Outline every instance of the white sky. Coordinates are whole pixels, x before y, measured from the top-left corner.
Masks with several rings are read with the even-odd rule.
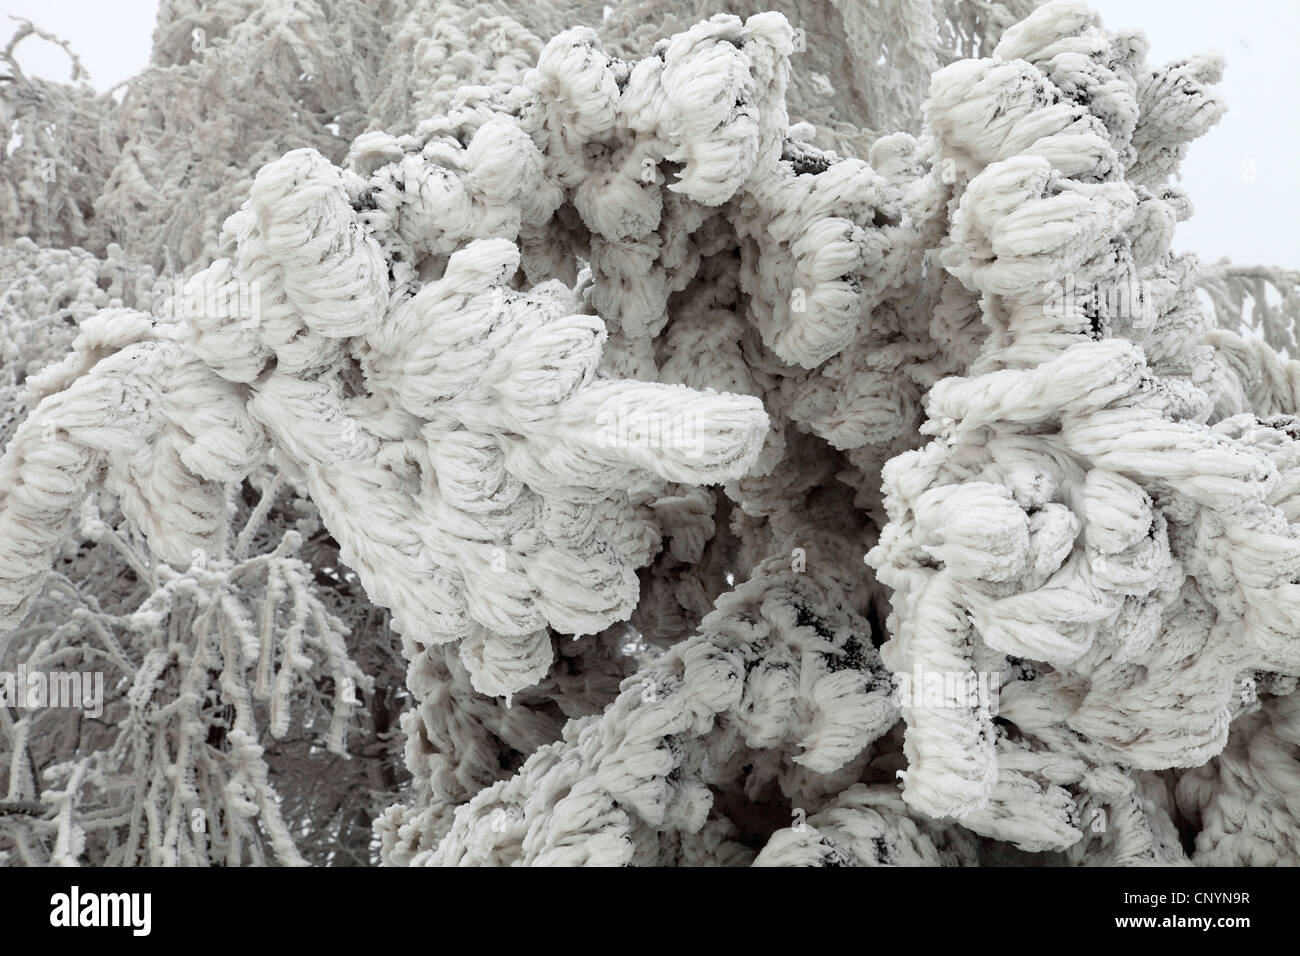
[[[6,44],[16,28],[10,16],[29,20],[38,27],[69,42],[89,74],[90,83],[101,91],[137,73],[147,64],[158,0],[0,0],[0,32],[0,36]],[[29,37],[18,47],[18,59],[25,72],[52,79],[67,80],[70,74],[69,60],[59,48],[36,37]]]
[[[1226,256],[1241,263],[1300,267],[1300,185],[1297,181],[1300,165],[1300,68],[1295,65],[1296,50],[1300,48],[1300,2],[1287,0],[1092,0],[1107,26],[1141,28],[1152,42],[1151,61],[1161,63],[1217,48],[1227,59],[1227,71],[1222,87],[1230,112],[1208,135],[1195,143],[1183,168],[1183,180],[1195,207],[1195,218],[1180,226],[1175,248],[1198,252],[1207,262]],[[105,89],[135,73],[147,62],[157,0],[0,0],[0,13],[24,17],[71,42],[98,89]],[[67,60],[57,48],[31,37],[20,48],[20,63],[33,74],[63,79],[68,75]],[[13,24],[0,16],[0,37],[7,41]]]
[[[1176,232],[1175,249],[1197,252],[1207,262],[1226,256],[1239,263],[1300,267],[1300,180],[1300,105],[1300,70],[1296,52],[1300,47],[1300,4],[1293,0],[1090,0],[1109,28],[1130,27],[1142,29],[1151,43],[1149,62],[1165,63],[1208,50],[1218,50],[1226,59],[1225,77],[1219,87],[1228,104],[1228,112],[1210,132],[1192,144],[1183,166],[1182,184],[1188,190],[1196,214]]]

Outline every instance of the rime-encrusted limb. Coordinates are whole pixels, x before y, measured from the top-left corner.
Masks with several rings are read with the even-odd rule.
[[[188,565],[194,550],[215,553],[227,526],[221,483],[246,473],[265,451],[265,437],[234,389],[173,341],[157,337],[147,316],[127,310],[108,310],[85,321],[70,356],[28,384],[41,402],[15,434],[0,465],[0,627],[10,631],[21,621],[91,483],[98,482],[118,496],[124,513],[149,536],[157,553],[166,560]]]
[[[1204,268],[1199,277],[1199,284],[1210,296],[1216,319],[1221,328],[1231,333],[1237,333],[1249,328],[1261,334],[1265,343],[1283,358],[1294,358],[1297,352],[1297,324],[1300,320],[1300,273],[1295,270],[1234,264],[1225,259]],[[1270,300],[1270,291],[1276,292],[1280,300],[1276,306]],[[1248,313],[1245,307],[1246,300],[1252,304]]]
[[[554,282],[522,294],[504,284],[520,263],[516,246],[505,240],[479,241],[452,255],[442,278],[389,305],[379,249],[349,208],[341,174],[309,151],[299,151],[261,171],[246,208],[228,223],[227,236],[235,254],[191,280],[181,298],[233,280],[257,293],[224,316],[200,312],[188,325],[191,354],[171,342],[119,353],[76,369],[99,373],[74,384],[83,391],[140,352],[165,348],[160,373],[176,362],[227,397],[239,394],[188,355],[203,357],[227,380],[252,385],[247,409],[265,428],[285,462],[303,470],[319,507],[363,581],[414,639],[431,644],[496,631],[515,648],[490,660],[467,644],[466,662],[493,693],[508,694],[542,678],[550,662],[549,642],[538,635],[547,624],[571,633],[593,633],[631,614],[637,589],[633,568],[648,561],[654,537],[626,500],[606,498],[609,490],[652,479],[693,482],[738,477],[758,453],[767,420],[757,400],[658,384],[594,380],[605,330],[596,317],[575,313],[569,290]],[[227,481],[248,470],[256,455],[230,466],[207,450],[222,434],[196,428],[201,435],[186,461]],[[173,547],[147,509],[130,507],[126,510],[174,561],[209,542],[201,528]],[[628,415],[672,428],[669,435],[635,435]],[[62,406],[54,400],[27,428],[32,433]],[[142,331],[80,349],[124,347]],[[371,515],[343,504],[367,500],[381,506]],[[358,395],[357,371],[369,387]],[[213,404],[191,396],[195,409]]]
[[[1198,831],[1193,859],[1198,865],[1223,866],[1290,866],[1300,862],[1300,699],[1295,694],[1292,680],[1288,695],[1267,699],[1258,709],[1235,722],[1226,749],[1205,765],[1182,774],[1177,787],[1177,805]]]
[[[564,717],[578,718],[598,713],[617,693],[628,660],[617,653],[618,634],[610,633],[580,643],[557,637],[556,655],[567,667],[581,668],[579,679],[558,673],[540,685],[515,694],[510,704],[475,692],[461,658],[447,645],[417,656],[409,665],[407,684],[420,702],[402,718],[407,729],[406,762],[415,782],[415,797],[388,810],[376,823],[385,863],[406,866],[416,855],[434,849],[452,825],[455,810],[484,788],[507,776],[499,757],[504,747],[521,758],[559,738],[562,725],[542,706],[556,699],[565,709]]]
[[[650,864],[667,852],[659,833],[684,842],[718,829],[718,857],[745,861],[731,833],[745,821],[731,819],[732,808],[714,806],[710,785],[729,790],[739,785],[755,795],[774,788],[793,804],[825,797],[823,787],[896,721],[898,711],[866,635],[866,623],[842,602],[833,579],[790,571],[780,557],[757,568],[749,582],[722,597],[696,636],[671,648],[655,663],[624,681],[622,692],[603,715],[570,722],[561,742],[540,748],[511,779],[484,790],[457,813],[451,829],[434,852],[414,861],[435,864]]]
[[[754,866],[975,866],[979,860],[977,840],[968,832],[943,826],[918,815],[913,817],[893,786],[855,784],[833,799],[827,806],[798,826],[777,831],[754,860]]]
[[[1214,71],[1145,71],[1129,38],[1107,34],[1081,4],[1053,2],[1006,33],[991,59],[956,64],[935,75],[929,114],[940,158],[956,164],[960,188],[942,261],[949,272],[980,294],[990,337],[969,375],[939,381],[926,398],[932,445],[896,458],[883,469],[890,522],[870,558],[882,581],[894,588],[894,637],[881,654],[896,672],[969,672],[984,667],[1008,677],[1008,660],[1042,661],[1067,705],[1054,718],[1092,744],[1080,753],[1091,772],[1197,766],[1224,748],[1238,673],[1252,668],[1294,674],[1300,661],[1291,622],[1300,609],[1291,579],[1300,567],[1300,542],[1285,511],[1295,447],[1285,418],[1256,419],[1287,407],[1225,365],[1230,339],[1154,340],[1159,371],[1143,355],[1153,317],[1196,308],[1179,294],[1186,270],[1167,251],[1169,231],[1153,232],[1154,189],[1170,170],[1167,128],[1195,134],[1217,117],[1215,98],[1201,85]],[[1062,849],[1078,839],[1076,802],[1065,789],[1022,785],[1016,750],[998,739],[983,707],[909,708],[904,800],[932,815],[951,815],[972,829],[1035,850]],[[1164,853],[1168,833],[1114,845],[1118,856]],[[1054,788],[1058,823],[1036,835],[1033,807]],[[1121,302],[1107,293],[1137,279],[1153,287]],[[1158,92],[1175,86],[1184,94],[1176,103]],[[1219,420],[1215,401],[1237,414]]]
[[[304,468],[314,497],[349,561],[376,599],[394,609],[399,630],[424,645],[467,638],[461,654],[481,690],[507,695],[544,677],[551,659],[545,626],[573,634],[594,633],[631,614],[638,590],[634,569],[648,560],[657,538],[627,500],[610,493],[646,480],[699,481],[736,476],[753,460],[761,443],[766,418],[756,400],[649,383],[600,381],[593,378],[605,332],[597,318],[574,313],[567,289],[555,282],[521,294],[501,283],[518,265],[518,251],[506,240],[482,240],[451,256],[443,276],[397,306],[382,326],[355,346],[371,396],[346,400],[342,373],[311,381],[276,370],[255,385],[250,408],[293,462]],[[672,434],[642,437],[629,433],[628,417],[676,429]],[[367,498],[385,502],[382,522],[346,504]],[[400,431],[379,436],[367,428],[364,412]]]

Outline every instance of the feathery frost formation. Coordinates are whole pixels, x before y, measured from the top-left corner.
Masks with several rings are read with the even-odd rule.
[[[6,331],[0,394],[0,664],[109,670],[104,726],[83,741],[57,712],[0,709],[0,856],[31,863],[368,862],[372,825],[382,862],[395,865],[693,865],[1267,864],[1300,862],[1300,715],[1300,365],[1293,361],[1300,278],[1284,270],[1201,264],[1173,244],[1192,204],[1173,179],[1190,144],[1222,116],[1217,56],[1151,67],[1142,35],[1108,30],[1083,3],[788,0],[727,15],[655,4],[427,5],[172,3],[161,10],[153,65],[118,101],[20,75],[4,100],[23,142],[0,166],[0,318]],[[231,137],[233,162],[210,166],[183,137]],[[337,788],[307,784],[322,751],[340,760]],[[90,159],[90,109],[105,112],[108,147]],[[285,74],[277,95],[237,63]],[[219,117],[242,97],[249,105],[227,134]],[[61,112],[47,130],[35,102]]]

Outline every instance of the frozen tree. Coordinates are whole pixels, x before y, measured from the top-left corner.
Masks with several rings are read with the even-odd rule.
[[[0,108],[12,134],[0,171],[0,670],[102,673],[100,713],[13,701],[0,708],[0,860],[30,864],[751,865],[1300,864],[1300,365],[1295,362],[1300,273],[1199,261],[1173,244],[1192,203],[1174,180],[1189,145],[1223,115],[1216,55],[1156,67],[1141,33],[1114,32],[1075,0],[795,0],[677,3],[163,0],[148,70],[108,93],[27,77],[13,51],[38,28],[23,23],[3,54]]]

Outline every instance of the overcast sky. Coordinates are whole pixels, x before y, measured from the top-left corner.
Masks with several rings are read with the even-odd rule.
[[[1300,183],[1296,182],[1300,164],[1300,68],[1295,61],[1300,44],[1300,2],[1290,0],[1092,0],[1108,26],[1141,28],[1151,41],[1151,60],[1163,63],[1215,48],[1225,55],[1228,69],[1222,87],[1230,112],[1209,134],[1194,144],[1182,174],[1195,208],[1195,218],[1179,227],[1176,248],[1195,251],[1209,261],[1226,256],[1244,264],[1267,264],[1300,268]],[[98,89],[105,89],[136,73],[147,61],[157,0],[0,0],[0,12],[27,18],[70,41]],[[34,75],[67,78],[67,62],[57,49],[31,38],[20,49],[20,62]],[[0,17],[0,39],[12,35],[12,22]]]

